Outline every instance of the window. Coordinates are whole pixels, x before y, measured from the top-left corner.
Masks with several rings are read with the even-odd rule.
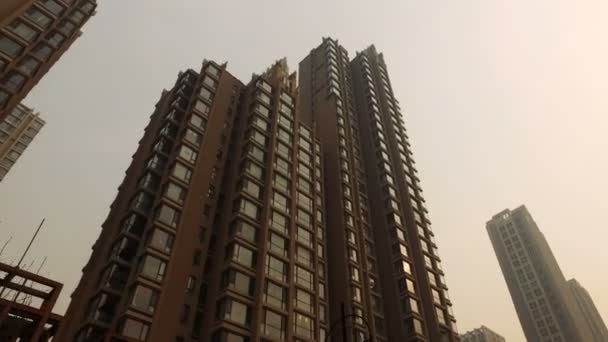
[[[271,214],[270,224],[272,228],[276,230],[285,234],[288,234],[288,229],[289,223],[288,219],[285,215],[281,214],[278,212],[273,210]]]
[[[248,296],[252,295],[254,291],[254,283],[251,277],[236,270],[230,269],[228,271],[224,272],[222,282],[224,288],[227,288]]]
[[[423,335],[424,333],[422,328],[422,324],[419,320],[414,318],[413,321],[413,325],[414,331],[418,334]]]
[[[202,141],[202,135],[188,128],[186,131],[184,136],[185,140],[197,146],[199,146]]]
[[[219,313],[220,315],[219,319],[225,319],[244,325],[249,326],[251,317],[250,308],[246,305],[237,301],[231,299],[227,299],[220,303]]]
[[[186,190],[182,187],[172,182],[169,182],[166,187],[165,194],[166,197],[176,202],[181,204],[184,200],[186,195]]]
[[[24,83],[26,79],[24,76],[19,73],[15,72],[10,72],[2,81],[2,85],[9,90],[13,92],[17,92],[21,88]]]
[[[250,161],[247,161],[245,167],[246,172],[250,175],[255,179],[262,180],[263,178],[263,171],[261,167],[254,163]]]
[[[265,155],[264,151],[255,145],[251,144],[249,144],[247,148],[248,154],[250,157],[258,161],[263,163],[265,159]]]
[[[279,259],[271,255],[268,255],[266,261],[266,274],[270,277],[280,281],[285,282],[287,277],[287,264]]]
[[[356,240],[356,236],[354,232],[351,230],[346,230],[347,236],[347,238],[348,242],[349,242],[356,245],[357,244]]]
[[[312,253],[310,250],[299,245],[297,245],[296,248],[296,261],[308,267],[313,267],[313,262]]]
[[[54,0],[42,0],[38,2],[45,8],[55,15],[58,16],[66,9]]]
[[[402,260],[401,267],[402,265],[402,271],[406,273],[411,275],[411,267],[408,261]]]
[[[289,245],[287,240],[279,235],[273,232],[270,232],[269,241],[269,250],[276,253],[278,255],[282,256],[286,256],[288,253],[289,249]]]
[[[206,76],[205,76],[203,80],[203,84],[204,84],[208,86],[213,89],[215,89],[217,86],[217,81],[216,81],[210,77]]]
[[[285,192],[290,192],[290,181],[285,177],[279,174],[274,173],[274,185],[276,188]]]
[[[291,145],[293,142],[291,133],[290,133],[281,127],[279,127],[277,131],[277,137],[282,141],[289,145]]]
[[[159,221],[168,225],[172,227],[176,227],[179,221],[179,219],[180,213],[176,210],[164,204],[163,204],[158,212],[158,219]]]
[[[196,101],[195,106],[194,104],[194,109],[199,112],[205,115],[205,116],[209,113],[210,109],[209,105],[201,101]],[[205,89],[206,92],[211,96],[209,92]]]
[[[437,304],[441,305],[441,300],[440,295],[438,291],[434,289],[430,289],[432,290],[432,294],[434,302]]]
[[[285,339],[286,329],[286,318],[279,314],[269,310],[264,310],[264,318],[262,324],[262,330],[263,334],[273,338],[273,340],[279,341],[283,341]]]
[[[249,217],[254,219],[258,219],[260,210],[258,206],[252,202],[246,199],[242,198],[238,201],[238,211],[242,214]]]
[[[165,231],[155,227],[149,241],[149,245],[152,247],[167,253],[171,252],[174,239],[173,235]]]
[[[276,307],[281,309],[285,309],[287,300],[287,290],[281,286],[278,285],[270,281],[267,281],[265,290],[264,299],[265,303]]]
[[[260,92],[259,92],[257,96],[258,100],[259,100],[263,103],[267,105],[270,105],[271,101],[270,97],[264,93]]]
[[[283,134],[279,134],[279,137],[281,137],[285,139],[287,143],[291,145],[292,143],[292,138],[291,134],[281,128],[284,127],[289,131],[292,132],[293,130],[293,122],[289,118],[284,115],[279,115],[278,120],[279,125],[283,127],[279,127],[283,132]],[[284,109],[282,112],[285,113]],[[291,116],[291,113],[288,114]],[[291,111],[291,109],[288,110]],[[287,133],[289,134],[284,134]]]
[[[180,180],[184,181],[185,183],[189,183],[191,179],[192,175],[192,171],[181,163],[176,163],[173,170],[173,176]]]
[[[244,221],[238,220],[232,225],[233,233],[234,234],[250,242],[255,243],[257,230],[255,227]]]
[[[3,106],[9,97],[9,94],[1,90],[0,91],[0,107]],[[1,122],[0,124],[2,124]]]
[[[348,248],[348,257],[351,261],[356,263],[357,262],[359,261],[359,254],[358,254],[356,249],[349,247]]]
[[[141,285],[137,285],[134,290],[131,301],[131,306],[139,310],[143,311],[147,313],[153,313],[158,299],[158,291],[152,289]]]
[[[20,71],[29,76],[33,75],[37,70],[40,65],[40,62],[35,59],[31,57],[26,57],[22,59],[22,61],[18,64],[17,69]]]
[[[195,277],[191,275],[189,276],[188,276],[186,284],[186,293],[193,293],[195,289],[196,285],[196,277]]]
[[[231,260],[232,260],[244,266],[249,267],[253,267],[255,261],[254,258],[254,253],[253,251],[238,244],[234,244],[232,247],[232,252],[228,254],[231,255]]]
[[[270,110],[264,106],[259,103],[256,103],[254,109],[255,112],[266,118],[269,118],[270,116]]]
[[[199,94],[202,98],[208,100],[208,101],[212,101],[213,97],[213,95],[210,91],[203,87],[200,91]],[[208,113],[208,109],[207,108],[207,112],[200,111],[203,113]]]
[[[319,298],[324,299],[325,297],[325,287],[323,283],[318,283],[318,289],[317,287],[318,293]]]
[[[75,10],[69,15],[69,17],[70,19],[79,24],[84,20],[84,15],[82,12]]]
[[[298,170],[301,175],[307,179],[311,179],[312,173],[312,171],[310,167],[303,165],[305,164],[300,163],[298,166]]]
[[[145,341],[149,330],[149,326],[141,322],[128,318],[127,318],[122,322],[120,331],[122,336],[129,337],[141,341]]]
[[[262,133],[255,129],[252,129],[250,135],[251,140],[252,140],[258,143],[263,146],[266,146],[267,140],[266,136],[262,134]]]
[[[39,32],[37,30],[21,21],[22,20],[14,20],[9,26],[15,34],[19,36],[25,40],[29,42],[33,41],[38,36]]]
[[[80,9],[86,13],[91,13],[95,6],[91,3],[90,2],[86,2],[81,5]]]
[[[58,30],[66,36],[69,37],[73,34],[76,28],[76,26],[71,22],[67,20],[65,20],[61,22],[58,28]]]
[[[304,211],[303,209],[297,208],[297,219],[299,223],[307,227],[311,227],[312,223],[312,215]]]
[[[297,228],[296,235],[296,239],[307,247],[312,248],[312,244],[313,238],[312,233],[306,229],[302,227],[298,226]]]
[[[355,286],[351,286],[351,292],[353,301],[361,303],[362,301],[362,297],[360,288]]]
[[[281,142],[278,142],[276,146],[277,153],[284,158],[290,161],[291,159],[291,150],[288,146]]]
[[[279,209],[287,213],[288,215],[290,206],[289,199],[283,195],[275,191],[273,194],[272,203],[274,207]]]
[[[297,265],[295,267],[295,274],[294,276],[296,284],[298,284],[307,289],[312,290],[313,288],[313,274],[309,271]]]
[[[296,289],[296,308],[297,308],[309,313],[312,313],[313,299],[312,295],[309,293],[305,291],[300,289]]]
[[[206,120],[201,117],[197,115],[193,114],[190,119],[190,123],[195,127],[199,128],[204,131],[206,126]]]
[[[62,44],[65,39],[65,36],[57,32],[52,32],[54,33],[51,33],[46,36],[47,42],[50,45],[55,48],[57,48]]]
[[[295,312],[294,327],[294,334],[311,339],[313,336],[313,324],[314,326],[313,320],[309,317]]]
[[[31,7],[25,12],[24,17],[27,18],[36,24],[42,27],[47,27],[52,21],[52,19],[34,7]]]
[[[409,298],[408,301],[409,301],[409,305],[410,311],[414,312],[415,313],[420,313],[420,312],[419,308],[418,303],[415,299],[411,298]]]
[[[435,307],[436,312],[439,323],[446,325],[447,324],[444,313],[442,309],[438,307]]]
[[[179,156],[189,162],[195,162],[197,157],[197,152],[185,145],[181,145],[179,152]]]
[[[289,175],[291,172],[291,164],[287,161],[277,156],[275,165],[277,169],[284,172]]]
[[[254,198],[259,199],[261,191],[260,186],[254,182],[250,180],[246,179],[244,179],[241,184],[241,191],[242,191],[254,197]]]
[[[433,264],[431,259],[428,257],[430,256],[424,255],[424,258],[425,264],[427,267],[432,269],[433,268]]]
[[[206,70],[208,73],[214,76],[219,77],[221,72],[217,67],[212,64],[209,64]]]
[[[281,96],[281,100],[285,101],[287,104],[292,105],[294,104],[294,100],[293,99],[289,94],[282,92],[280,98]]]
[[[145,276],[149,277],[157,281],[161,281],[163,280],[166,267],[166,262],[156,257],[150,255],[146,255],[143,261],[141,270],[141,274]]]

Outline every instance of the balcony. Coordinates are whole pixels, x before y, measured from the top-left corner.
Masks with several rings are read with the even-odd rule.
[[[102,286],[106,287],[106,288],[120,292],[125,288],[128,279],[129,273],[129,268],[125,266],[121,266],[117,264],[113,263],[106,270],[102,278]]]
[[[123,231],[138,237],[142,236],[146,223],[146,219],[142,216],[135,213],[131,213],[123,223]]]
[[[122,237],[120,241],[115,244],[112,250],[111,256],[116,258],[127,263],[131,262],[137,253],[138,245],[137,241],[126,237]]]
[[[119,302],[119,297],[113,296],[106,293],[99,293],[93,301],[89,315],[89,318],[95,321],[107,324],[111,324],[114,317],[114,312]]]

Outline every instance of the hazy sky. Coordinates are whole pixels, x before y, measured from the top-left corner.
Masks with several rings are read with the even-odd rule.
[[[509,342],[525,340],[485,229],[485,223],[495,212],[525,203],[546,236],[566,276],[577,278],[590,292],[603,317],[608,320],[608,235],[606,228],[608,177],[608,62],[608,2],[600,0],[459,0],[330,1],[260,0],[256,1],[158,0],[99,0],[98,14],[85,26],[83,35],[25,101],[40,111],[48,123],[0,185],[0,244],[11,235],[15,237],[1,258],[6,261],[14,260],[41,219],[47,217],[46,225],[27,261],[49,258],[43,271],[66,284],[57,311],[64,310],[119,185],[162,89],[172,86],[178,71],[191,67],[198,70],[203,58],[229,62],[229,70],[245,81],[280,57],[287,56],[292,68],[326,35],[339,39],[351,55],[373,43],[384,52],[393,88],[403,107],[443,264],[461,333],[483,324],[504,335]]]

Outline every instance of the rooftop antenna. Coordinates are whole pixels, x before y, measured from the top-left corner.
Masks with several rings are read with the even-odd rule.
[[[31,304],[32,300],[32,296],[31,295],[27,295],[23,298],[22,303],[27,305]],[[37,271],[36,270],[36,275],[40,275],[39,274],[45,264],[48,257],[46,256],[45,256]],[[30,280],[30,284],[34,289],[34,281],[32,280]],[[27,283],[25,280],[23,285],[27,285]]]
[[[16,268],[20,268],[22,263],[30,249],[45,221],[45,218],[43,218],[31,239],[28,245],[21,256],[20,259],[16,265]],[[4,279],[6,282],[6,280],[10,281],[13,277],[13,275],[11,274],[7,274]],[[2,287],[0,290],[0,297],[1,299],[6,289],[6,287]]]
[[[0,250],[0,256],[2,255],[4,251],[7,246],[11,241],[13,238],[13,236],[9,236],[9,237]]]
[[[40,224],[36,230],[30,241],[28,245],[24,251],[18,263],[17,264],[17,268],[21,267],[20,266],[30,249],[37,236],[45,221],[45,218],[43,218]]]

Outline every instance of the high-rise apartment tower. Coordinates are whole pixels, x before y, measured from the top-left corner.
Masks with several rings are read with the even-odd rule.
[[[352,314],[363,317],[367,324],[355,319],[355,338],[363,341],[364,329],[369,328],[375,341],[408,341],[412,340],[451,341],[457,338],[455,323],[434,239],[412,155],[412,151],[398,102],[394,97],[383,55],[377,53],[373,46],[360,53],[351,61],[345,48],[339,45],[337,41],[327,38],[300,63],[300,90],[298,114],[302,121],[314,127],[321,142],[325,169],[325,187],[327,225],[333,228],[327,232],[328,240],[334,242],[329,251],[329,265],[330,315],[333,322],[341,316],[339,303],[347,303]]]
[[[575,279],[571,279],[566,282],[573,296],[585,319],[589,324],[591,328],[591,332],[596,340],[597,341],[608,341],[608,330],[588,291]]]
[[[26,149],[44,125],[45,121],[39,117],[39,113],[34,113],[32,109],[20,104],[11,111],[11,112],[5,119],[0,121],[0,183]]]
[[[545,238],[525,206],[521,206],[513,210],[505,210],[495,215],[487,224],[487,229],[514,304],[519,319],[528,342],[554,341],[571,342],[605,342],[594,338],[589,325],[576,304],[560,268]]]
[[[457,341],[454,320],[412,162],[411,153],[397,104],[393,99],[382,58],[372,47],[351,63],[346,53],[334,40],[327,39],[301,63],[299,85],[283,59],[245,84],[226,71],[226,66],[205,60],[200,73],[191,70],[181,73],[172,89],[163,92],[137,150],[74,294],[58,337],[61,341],[209,341],[217,342],[294,341],[347,341]],[[354,79],[365,62],[373,65],[377,86],[386,87],[377,98],[382,125],[386,125],[381,146],[364,127],[373,120],[367,110],[358,111],[357,96],[364,96],[364,83]],[[378,158],[395,169],[382,173],[375,168],[384,164]],[[364,145],[379,146],[377,153]],[[348,316],[341,325],[343,313]]]
[[[488,328],[482,325],[481,327],[473,330],[461,335],[461,341],[464,342],[506,342],[505,338]]]
[[[0,120],[6,117],[22,100],[81,34],[80,29],[95,12],[96,0],[1,0],[0,5]]]

